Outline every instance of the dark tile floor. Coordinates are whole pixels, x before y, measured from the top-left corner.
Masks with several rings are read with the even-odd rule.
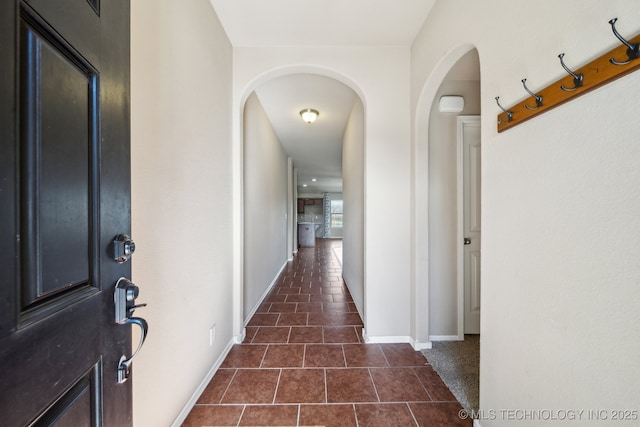
[[[472,420],[461,420],[458,415],[461,406],[423,356],[408,344],[364,344],[362,337],[363,324],[341,275],[341,265],[336,255],[342,245],[342,241],[318,239],[316,248],[301,248],[292,262],[288,263],[271,292],[247,325],[247,335],[244,343],[234,346],[182,426],[433,426],[472,426]]]

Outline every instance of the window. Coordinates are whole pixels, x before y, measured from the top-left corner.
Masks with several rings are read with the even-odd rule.
[[[342,228],[343,224],[343,200],[330,200],[330,228]]]

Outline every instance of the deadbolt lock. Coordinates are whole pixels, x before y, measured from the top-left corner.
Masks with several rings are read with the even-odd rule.
[[[120,264],[124,263],[129,260],[129,259],[135,250],[135,244],[131,237],[125,234],[120,234],[114,239],[113,244],[113,249],[114,251],[113,256],[115,261]]]

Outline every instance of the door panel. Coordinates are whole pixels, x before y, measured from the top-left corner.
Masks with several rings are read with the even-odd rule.
[[[481,259],[479,251],[469,252],[469,263],[468,267],[469,273],[469,285],[468,308],[469,313],[471,314],[480,312],[480,293]]]
[[[467,171],[468,175],[467,180],[467,189],[466,200],[468,208],[468,212],[466,216],[466,223],[465,228],[470,232],[481,232],[481,177],[480,172],[481,153],[479,129],[467,129],[465,126],[465,140],[472,138],[473,140],[466,143],[465,148]]]
[[[100,69],[100,63],[101,27],[104,22],[100,6],[94,7],[91,1],[85,0],[28,0],[23,2],[40,16],[65,40],[83,55],[86,60]],[[110,2],[106,2],[102,6],[109,14]],[[69,25],[70,21],[74,25]]]
[[[129,53],[129,9],[128,0],[100,3],[94,0],[0,1],[0,90],[0,252],[0,412],[3,425],[122,425],[132,425],[130,381],[116,384],[119,357],[131,354],[131,327],[114,323],[114,286],[120,277],[130,277],[131,263],[115,263],[111,243],[116,235],[130,232]]]
[[[27,14],[20,22],[21,42],[19,67],[21,79],[21,198],[23,202],[21,227],[22,255],[22,310],[32,308],[39,303],[63,296],[80,287],[97,287],[95,250],[92,246],[97,240],[97,214],[93,207],[97,205],[97,161],[96,120],[97,72],[62,40],[57,39],[52,29],[42,22],[35,21]]]
[[[462,229],[464,240],[458,243],[462,246],[463,257],[462,261],[463,267],[464,311],[464,334],[480,334],[481,292],[481,150],[480,122],[478,117],[459,117],[458,129],[462,153],[463,203],[463,220]]]
[[[41,417],[36,420],[33,424],[35,426],[41,426],[72,427],[101,425],[101,369],[101,364],[97,363],[87,374],[82,377],[68,390],[50,407],[45,410]]]

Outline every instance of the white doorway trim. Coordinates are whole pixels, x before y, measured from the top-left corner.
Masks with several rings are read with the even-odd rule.
[[[464,286],[464,267],[465,269],[464,256],[464,199],[464,134],[463,130],[466,125],[481,125],[481,120],[479,115],[471,116],[458,116],[457,121],[457,217],[457,241],[456,245],[457,255],[457,312],[458,316],[457,323],[458,340],[464,340],[465,287]]]

